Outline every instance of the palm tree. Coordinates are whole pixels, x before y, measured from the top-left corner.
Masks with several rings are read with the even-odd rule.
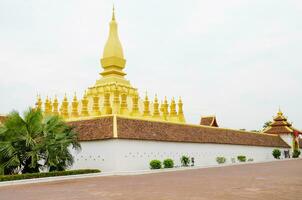
[[[69,127],[59,116],[43,116],[41,110],[30,109],[24,113],[23,117],[20,116],[18,112],[14,111],[9,114],[7,119],[4,123],[2,127],[0,127],[0,174],[2,169],[3,174],[24,173],[28,173],[39,172],[40,169],[49,169],[50,171],[59,170],[64,170],[73,164],[73,158],[70,152],[70,148],[80,150],[80,145],[77,141],[77,136],[72,127]]]

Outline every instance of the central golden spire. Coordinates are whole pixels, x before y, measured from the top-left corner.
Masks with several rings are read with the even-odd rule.
[[[126,60],[124,59],[123,50],[118,34],[118,26],[115,19],[115,11],[113,6],[112,17],[109,27],[110,27],[109,32],[109,36],[105,45],[103,53],[103,58],[101,59],[101,63],[104,70],[101,74],[103,76],[113,75],[114,76],[122,76],[127,75],[122,71],[125,66],[125,64]]]

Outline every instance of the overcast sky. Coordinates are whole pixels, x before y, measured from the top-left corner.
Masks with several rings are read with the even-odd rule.
[[[198,124],[201,116],[216,114],[220,126],[233,128],[260,129],[265,121],[271,120],[278,110],[279,106],[288,118],[298,128],[302,129],[302,19],[302,0],[284,0],[230,0],[226,1],[206,0],[167,1],[155,0],[150,1],[116,0],[115,5],[120,38],[127,61],[126,68],[127,78],[143,94],[147,90],[150,97],[157,93],[161,99],[166,95],[170,97],[182,96],[184,103],[184,109],[187,122]],[[21,111],[34,104],[36,94],[41,93],[42,97],[58,95],[61,99],[65,91],[71,96],[75,90],[80,95],[89,86],[93,85],[101,70],[99,62],[108,33],[108,24],[111,17],[112,1],[102,0],[0,0],[0,113],[4,114],[14,109]]]

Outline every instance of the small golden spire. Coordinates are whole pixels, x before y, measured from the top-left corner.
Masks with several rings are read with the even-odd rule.
[[[155,118],[159,118],[160,117],[159,106],[157,95],[156,93],[155,96],[155,97],[153,105],[153,117]]]
[[[120,114],[128,114],[128,110],[127,99],[127,94],[123,93],[121,96],[121,103],[120,110]]]
[[[77,98],[76,93],[75,91],[72,103],[72,110],[71,115],[74,119],[75,118],[79,117],[78,108],[78,103],[79,105]]]
[[[42,108],[42,100],[40,94],[37,94],[36,108],[41,110]]]
[[[170,117],[176,117],[177,114],[176,109],[176,104],[174,98],[174,96],[171,101],[170,108]]]
[[[53,114],[55,115],[59,115],[58,106],[59,105],[58,100],[56,94],[53,102]]]
[[[82,103],[81,112],[81,116],[85,116],[83,117],[89,116],[88,107],[88,102],[87,93],[85,90],[83,97],[81,101]]]
[[[107,92],[104,94],[104,98],[103,111],[102,109],[103,113],[103,114],[107,115],[112,114],[112,108],[110,102],[110,94],[111,93]]]
[[[49,104],[50,105],[49,99],[47,95],[44,105],[44,114],[47,115],[51,114],[50,108]]]
[[[168,108],[169,107],[168,102],[166,96],[165,97],[163,105],[163,119],[165,120],[169,119],[168,118],[169,113]]]
[[[150,103],[147,95],[147,91],[146,94],[144,102],[143,101],[144,107],[143,116],[146,117],[150,116],[150,108],[149,107]]]
[[[115,84],[115,87],[113,93],[113,98],[112,113],[114,114],[118,114],[120,109],[120,92],[118,86],[117,88],[117,84]]]
[[[185,122],[185,119],[183,111],[183,104],[181,98],[182,97],[179,97],[178,106],[178,121],[183,122]]]
[[[49,98],[49,108],[50,114],[53,114],[53,107],[51,98]]]
[[[63,101],[61,105],[61,109],[59,110],[61,110],[61,114],[64,119],[67,119],[69,117],[68,106],[69,104],[66,93],[65,93]]]
[[[100,116],[101,114],[99,106],[99,97],[96,93],[93,97],[93,106],[92,108],[93,116]]]
[[[138,105],[138,101],[139,97],[137,92],[135,92],[134,96],[132,98],[132,110],[131,115],[134,116],[138,116],[140,114]]]

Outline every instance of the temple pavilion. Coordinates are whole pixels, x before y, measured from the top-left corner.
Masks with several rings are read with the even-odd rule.
[[[124,56],[122,45],[119,39],[118,32],[118,25],[116,21],[115,14],[113,8],[112,17],[109,26],[109,35],[103,51],[103,55],[100,61],[103,70],[100,74],[100,78],[90,87],[84,92],[83,98],[79,100],[75,93],[71,102],[69,102],[66,93],[61,104],[56,96],[52,101],[48,96],[43,103],[40,94],[37,98],[36,107],[44,111],[45,115],[54,114],[62,116],[66,121],[71,121],[87,119],[114,114],[131,117],[163,121],[179,122],[184,123],[185,119],[183,111],[183,104],[180,97],[177,102],[173,97],[169,103],[166,97],[164,99],[160,104],[157,95],[155,95],[154,100],[150,102],[147,92],[143,100],[141,99],[137,89],[131,85],[130,81],[125,78],[126,74],[124,71],[126,64],[126,60]]]

